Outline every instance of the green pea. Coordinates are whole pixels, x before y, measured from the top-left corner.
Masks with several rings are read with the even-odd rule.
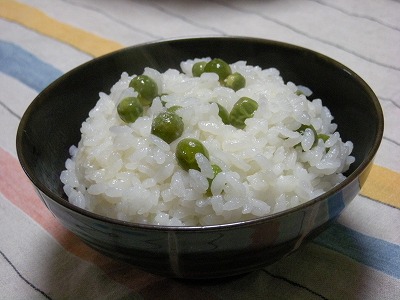
[[[330,136],[325,134],[318,134],[318,139],[322,139],[325,143],[330,137]],[[330,147],[327,147],[325,150],[326,154],[328,151],[329,153]]]
[[[142,116],[143,111],[143,107],[138,98],[134,97],[127,97],[120,101],[117,107],[117,111],[120,117],[124,122],[128,123],[132,123],[136,121],[140,116]]]
[[[229,114],[225,107],[224,107],[218,103],[214,102],[210,102],[217,104],[219,110],[218,114],[224,124],[229,125],[230,123]]]
[[[202,61],[195,63],[192,67],[192,71],[193,77],[200,77],[203,72],[204,74],[204,70],[205,66],[207,63],[203,61]]]
[[[217,58],[216,58],[207,63],[204,68],[204,72],[212,73],[216,73],[219,77],[219,79],[221,82],[228,76],[232,73],[231,69],[228,63],[227,63],[221,59]]]
[[[302,124],[296,131],[302,134],[303,134],[306,129],[308,128],[312,130],[314,134],[315,137],[317,137],[317,133],[315,129],[312,125],[308,125]]]
[[[250,98],[246,97],[241,97],[234,105],[230,113],[230,124],[239,129],[244,129],[245,127],[245,120],[254,116],[254,112],[258,109],[258,103],[254,100]]]
[[[306,97],[310,96],[312,93],[312,91],[308,88],[304,86],[299,86],[301,85],[297,86],[297,91],[296,89],[295,93],[297,96],[304,95]]]
[[[303,91],[302,91],[298,89],[298,91],[297,89],[295,93],[297,96],[304,95]]]
[[[312,125],[308,125],[302,124],[297,131],[298,132],[303,135],[306,129],[308,128],[312,130],[314,135],[314,141],[312,147],[315,147],[318,143],[318,135],[315,129]],[[297,146],[296,144],[295,146]]]
[[[325,134],[319,134],[317,135],[318,139],[322,139],[325,143],[330,137],[330,136]]]
[[[221,105],[217,103],[219,109],[219,113],[218,114],[224,124],[229,125],[230,123],[230,117],[228,111],[227,112],[226,108]]]
[[[181,108],[183,107],[178,105],[173,105],[175,106],[172,106],[168,108],[167,109],[168,112],[172,112],[174,113]]]
[[[179,164],[183,169],[187,171],[190,169],[200,170],[200,169],[195,158],[195,154],[199,153],[203,154],[207,158],[209,158],[209,154],[208,151],[201,142],[196,139],[192,138],[185,138],[180,141],[177,145],[176,150],[176,158]]]
[[[238,91],[239,89],[244,88],[246,84],[246,80],[244,77],[244,76],[237,72],[234,73],[230,75],[228,75],[224,81],[225,86],[234,90],[234,91]]]
[[[218,165],[214,164],[211,165],[213,172],[214,175],[213,178],[208,178],[209,186],[209,187],[206,192],[207,197],[208,196],[212,196],[211,187],[212,182],[217,175],[218,174],[221,172],[222,172],[222,170]]]
[[[175,113],[166,111],[167,112],[162,112],[155,117],[152,123],[152,129],[151,133],[157,136],[162,139],[169,144],[181,136],[184,130],[184,124],[181,117]]]
[[[155,97],[158,96],[158,87],[155,81],[150,77],[146,75],[141,75],[134,77],[131,81],[129,85],[131,87],[138,93],[138,99],[141,101],[142,105],[146,106],[151,105],[152,102]]]

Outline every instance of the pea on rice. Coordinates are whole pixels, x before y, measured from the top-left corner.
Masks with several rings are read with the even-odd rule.
[[[238,72],[246,79],[246,86],[236,91],[221,84],[217,74],[205,72],[198,77],[192,76],[192,66],[199,61],[210,61],[211,57],[181,62],[181,71],[170,69],[163,73],[147,67],[143,72],[155,81],[159,89],[159,94],[133,123],[123,123],[117,112],[117,104],[125,97],[137,97],[137,92],[128,85],[135,76],[124,73],[108,94],[101,92],[98,101],[81,128],[81,139],[78,145],[70,147],[70,156],[60,177],[66,194],[72,204],[107,217],[138,223],[178,226],[192,226],[228,223],[264,216],[290,208],[310,200],[329,190],[346,178],[343,174],[354,160],[351,154],[353,146],[351,141],[343,142],[329,110],[320,99],[309,100],[312,94],[310,90],[290,82],[285,83],[278,70],[273,68],[265,69],[240,61],[230,64],[232,72]],[[184,128],[181,136],[169,144],[152,133],[152,122],[156,115],[174,106],[180,107],[176,112],[182,119]],[[219,105],[231,111],[234,105],[241,97],[249,97],[257,102],[258,106],[251,118],[247,118],[243,130],[224,123],[219,115]],[[183,170],[177,162],[175,151],[179,141],[186,138],[198,139],[208,150],[209,158],[199,154],[196,158],[199,169]],[[214,178],[212,164],[218,165],[221,170]],[[299,132],[301,126],[309,128]]]

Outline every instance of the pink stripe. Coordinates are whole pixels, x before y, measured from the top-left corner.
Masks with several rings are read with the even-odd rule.
[[[0,165],[2,166],[0,176],[0,190],[8,200],[18,207],[38,223],[55,238],[67,249],[74,253],[77,244],[81,248],[83,243],[79,241],[77,237],[61,226],[47,209],[36,194],[35,190],[16,159],[2,148],[0,148]]]
[[[161,280],[163,278],[146,273],[131,266],[111,259],[103,255],[92,249],[85,244],[75,235],[66,229],[59,223],[45,206],[39,198],[17,159],[0,147],[0,192],[12,203],[19,208],[51,235],[69,252],[79,257],[96,265],[114,280],[134,290],[138,291],[143,290]]]

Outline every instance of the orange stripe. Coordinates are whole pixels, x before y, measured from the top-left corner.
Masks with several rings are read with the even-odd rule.
[[[31,183],[22,169],[17,159],[0,147],[0,191],[7,199],[30,217],[52,236],[69,252],[79,257],[96,265],[114,280],[135,291],[139,291],[161,280],[162,278],[142,271],[127,264],[116,261],[109,258],[92,249],[84,243],[75,235],[60,224],[42,202],[36,193]]]
[[[370,172],[368,177],[361,191],[361,194],[368,197],[390,205],[395,207],[400,208],[400,174],[389,169],[377,165],[373,165]]]
[[[119,49],[123,47],[121,44],[101,37],[70,25],[57,21],[36,8],[11,0],[0,0],[0,17],[17,23],[42,34],[68,44],[84,52],[96,57]]]

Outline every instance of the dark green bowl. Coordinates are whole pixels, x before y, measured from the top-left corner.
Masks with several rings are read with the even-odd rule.
[[[17,136],[17,150],[20,163],[46,205],[65,227],[72,231],[91,247],[111,257],[125,261],[153,273],[182,278],[210,278],[230,276],[251,271],[276,261],[294,251],[305,241],[320,232],[336,218],[360,190],[367,176],[381,141],[383,132],[383,115],[378,99],[366,83],[350,69],[324,55],[296,46],[274,41],[240,37],[206,37],[163,41],[130,47],[101,57],[84,64],[69,72],[54,82],[36,97],[25,113],[19,125]],[[118,81],[123,70],[131,74],[141,74],[146,66],[164,71],[170,68],[179,68],[180,61],[205,56],[222,58],[228,62],[245,60],[250,64],[265,68],[272,67],[279,69],[283,78],[311,88],[315,97],[320,97],[334,116],[343,140],[351,140],[354,144],[355,162],[347,173],[347,179],[326,193],[302,205],[279,213],[249,221],[221,225],[198,227],[172,227],[137,224],[110,219],[81,209],[69,203],[64,195],[59,176],[69,155],[68,150],[71,145],[76,145],[80,138],[80,127],[97,101],[99,91],[108,92],[113,84]]]

